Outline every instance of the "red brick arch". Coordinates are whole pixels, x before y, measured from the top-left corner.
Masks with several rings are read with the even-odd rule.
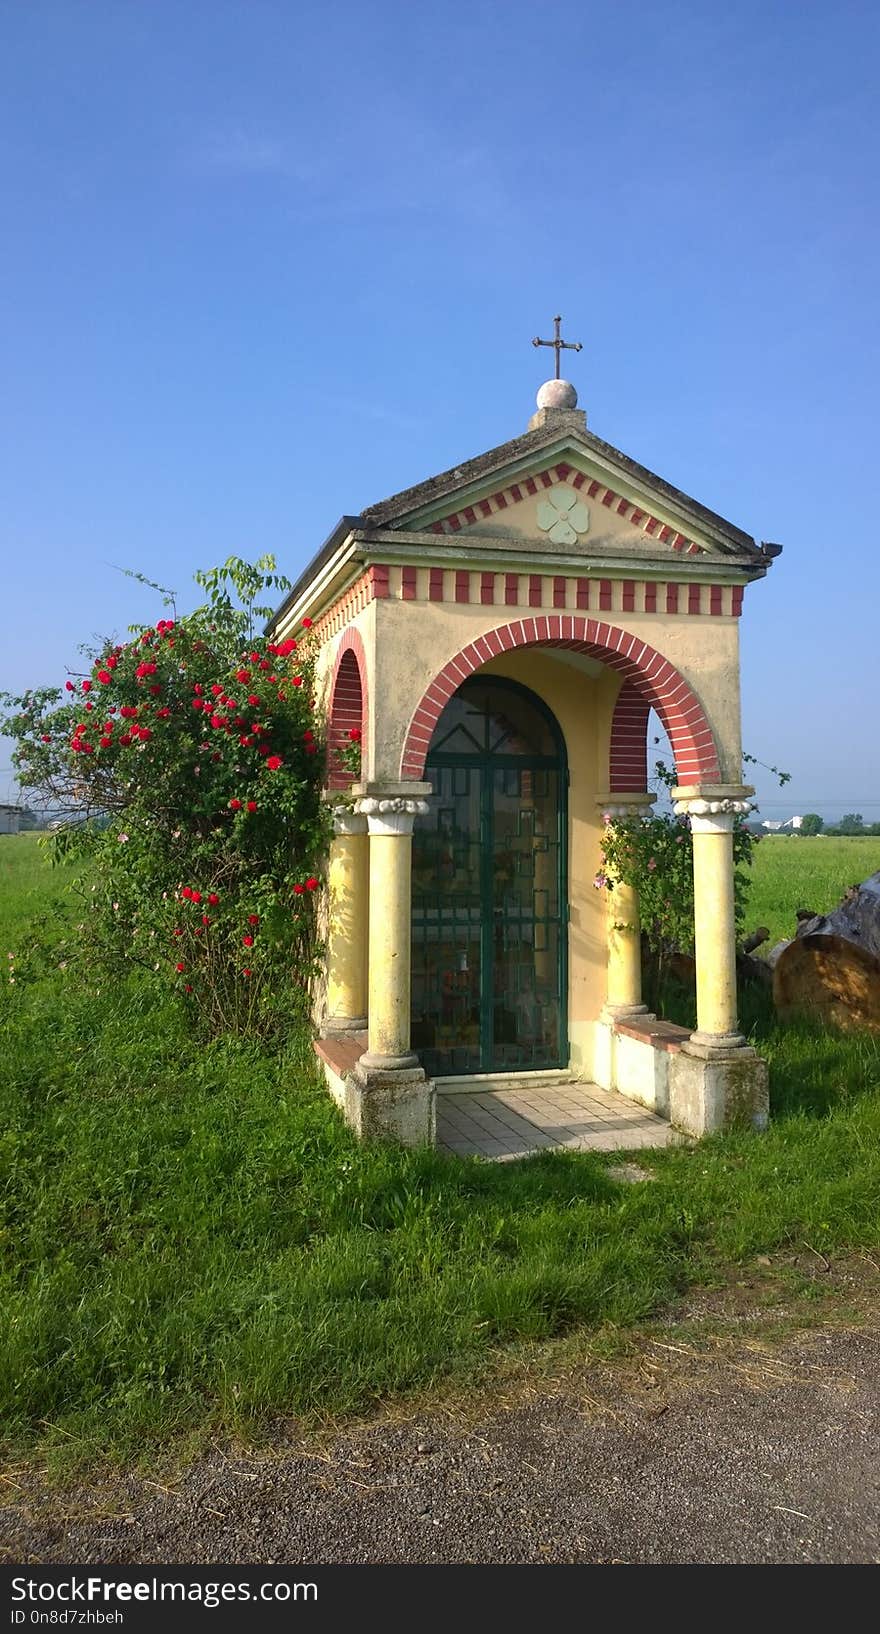
[[[331,682],[328,740],[329,761],[328,770],[328,786],[332,789],[348,788],[352,780],[350,774],[338,763],[336,751],[350,741],[348,735],[354,727],[364,732],[367,716],[366,658],[362,638],[356,628],[349,628],[342,635],[336,655]]]
[[[653,707],[661,718],[672,747],[678,780],[682,784],[721,782],[718,754],[711,728],[697,696],[673,665],[654,649],[629,632],[587,617],[562,614],[521,619],[485,632],[444,665],[427,688],[412,717],[401,760],[401,779],[421,779],[431,738],[443,708],[462,682],[493,658],[516,648],[540,646],[580,651],[621,673],[625,683],[614,715],[617,722],[616,778],[645,775],[644,748],[638,766],[628,752],[642,711],[646,725],[648,710]],[[623,787],[618,780],[615,792],[635,792],[646,783]],[[639,698],[639,715],[633,699]]]
[[[628,677],[623,683],[616,702],[612,718],[610,745],[609,787],[612,793],[637,792],[647,788],[648,769],[647,760],[647,728],[653,700]]]

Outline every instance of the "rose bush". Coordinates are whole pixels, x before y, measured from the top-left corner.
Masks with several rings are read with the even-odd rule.
[[[232,557],[223,567],[195,576],[208,593],[208,601],[187,616],[159,619],[155,626],[131,628],[129,641],[105,643],[89,655],[88,673],[5,702],[10,711],[2,729],[18,741],[14,757],[20,783],[71,820],[54,842],[60,850],[83,849],[90,910],[80,940],[91,964],[139,965],[176,990],[198,1029],[211,1036],[230,1031],[264,1037],[307,1015],[309,988],[318,955],[315,908],[328,840],[328,821],[321,799],[325,760],[325,733],[315,711],[313,655],[307,619],[297,636],[275,644],[255,631],[271,610],[256,604],[262,592],[288,589],[269,556],[252,565]]]
[[[661,963],[671,952],[692,953],[694,944],[694,906],[692,837],[688,818],[660,813],[646,818],[615,822],[606,828],[603,840],[603,865],[595,883],[600,890],[620,881],[638,887],[641,929],[649,948]],[[749,867],[754,840],[743,819],[737,816],[733,826],[734,892],[737,931],[742,932],[750,883]],[[670,789],[676,782],[675,771],[658,761],[654,769],[660,785]]]

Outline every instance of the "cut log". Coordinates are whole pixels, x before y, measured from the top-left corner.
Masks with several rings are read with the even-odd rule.
[[[867,1028],[880,1032],[880,870],[860,885],[852,886],[836,909],[829,914],[798,918],[796,934],[792,941],[778,945],[771,952],[774,1002],[781,1017],[806,1013],[845,1029]]]

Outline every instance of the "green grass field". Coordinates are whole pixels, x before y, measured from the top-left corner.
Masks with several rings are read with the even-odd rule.
[[[730,1263],[804,1243],[824,1254],[880,1242],[880,1039],[838,1038],[806,1025],[782,1030],[765,1014],[755,1020],[755,1040],[772,1061],[773,1123],[767,1135],[743,1135],[652,1155],[653,1184],[621,1186],[602,1155],[544,1154],[521,1164],[496,1165],[356,1144],[317,1080],[308,1039],[294,1039],[282,1059],[236,1040],[206,1047],[190,1037],[176,1007],[133,976],[103,981],[67,968],[33,983],[4,981],[0,1062],[0,1416],[9,1448],[77,1458],[140,1455],[175,1438],[266,1426],[279,1412],[313,1419],[357,1411],[442,1378],[469,1384],[487,1370],[501,1345],[556,1336],[581,1324],[613,1334],[664,1308],[687,1284],[722,1276]],[[65,882],[44,865],[32,836],[0,840],[0,951],[4,959]],[[785,857],[802,866],[799,841],[761,845],[757,877],[769,861],[775,902]],[[817,866],[842,868],[845,881],[865,870],[819,845]],[[787,919],[802,894],[801,876],[785,909]]]
[[[880,868],[880,838],[787,837],[763,839],[755,849],[747,921],[749,929],[764,925],[771,931],[768,946],[795,934],[795,910],[805,906],[824,913],[836,905],[850,885],[859,883]]]

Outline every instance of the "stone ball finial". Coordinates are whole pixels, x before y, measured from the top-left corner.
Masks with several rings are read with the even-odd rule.
[[[577,392],[573,384],[563,379],[551,379],[543,384],[537,394],[536,402],[539,409],[562,409],[569,410],[577,407],[578,397]]]

